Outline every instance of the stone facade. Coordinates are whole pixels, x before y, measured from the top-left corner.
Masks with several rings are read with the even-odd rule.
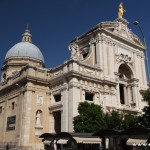
[[[36,148],[42,148],[41,139],[37,138],[43,133],[48,132],[52,133],[61,131],[72,132],[73,130],[73,119],[78,113],[77,109],[80,102],[87,101],[91,103],[99,104],[103,107],[104,111],[109,113],[113,110],[123,111],[125,115],[130,112],[136,114],[140,114],[145,103],[142,99],[141,92],[147,89],[146,72],[145,70],[144,55],[145,48],[143,44],[139,39],[128,27],[128,22],[123,18],[118,18],[111,22],[103,22],[98,24],[88,32],[75,39],[70,43],[69,48],[71,55],[70,59],[58,67],[50,69],[44,67],[44,63],[40,60],[34,58],[19,56],[5,59],[2,69],[2,74],[0,86],[0,142],[3,144],[12,142],[15,146],[20,146]],[[23,37],[24,42],[31,42],[31,34],[26,34]],[[25,36],[27,36],[27,41],[26,40]]]

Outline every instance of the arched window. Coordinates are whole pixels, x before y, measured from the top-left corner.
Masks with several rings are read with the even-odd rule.
[[[121,64],[119,68],[119,71],[118,71],[120,75],[119,74],[119,78],[125,80],[129,80],[133,78],[133,74],[132,71],[129,66],[125,64]]]

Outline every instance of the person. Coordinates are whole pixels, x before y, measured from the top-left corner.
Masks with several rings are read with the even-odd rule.
[[[9,150],[9,144],[7,142],[6,149],[7,150]]]
[[[123,3],[121,2],[119,6],[118,15],[118,17],[122,18],[123,16],[123,12],[124,14],[125,10],[123,7]]]
[[[57,143],[55,139],[53,143],[54,143],[54,150],[57,150]]]

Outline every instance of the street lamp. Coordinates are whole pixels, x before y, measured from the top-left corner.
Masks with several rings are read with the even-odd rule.
[[[134,21],[133,24],[136,25],[139,29],[142,35],[144,41],[145,51],[146,63],[147,67],[148,79],[148,86],[150,86],[150,79],[149,66],[148,61],[147,48],[146,40],[142,29],[139,22],[138,21]]]

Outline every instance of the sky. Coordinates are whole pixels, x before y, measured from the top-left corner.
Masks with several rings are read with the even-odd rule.
[[[45,64],[46,68],[50,68],[55,67],[61,64],[70,58],[70,53],[68,49],[69,43],[76,37],[81,35],[86,32],[97,24],[104,21],[114,21],[118,16],[118,6],[122,1],[126,11],[123,16],[129,23],[129,28],[137,35],[143,40],[140,32],[137,26],[133,25],[132,22],[139,21],[145,37],[147,45],[148,56],[150,56],[150,0],[87,0],[0,0],[0,66],[2,67],[6,53],[12,46],[21,41],[21,36],[25,29],[27,24],[29,24],[29,28],[33,37],[32,41],[41,51],[43,55],[45,60]]]

